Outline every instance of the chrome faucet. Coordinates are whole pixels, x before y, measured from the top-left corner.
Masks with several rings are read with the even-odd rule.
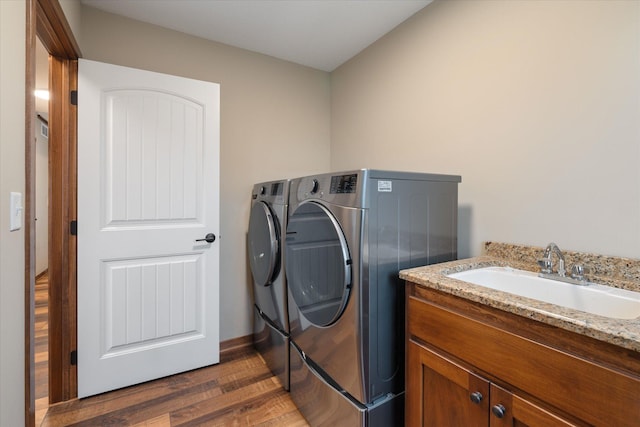
[[[539,275],[541,277],[581,285],[587,285],[588,283],[585,276],[587,270],[584,266],[576,264],[572,267],[571,277],[566,277],[565,261],[564,256],[558,246],[552,242],[544,249],[543,258],[538,260],[538,264],[541,268]],[[557,275],[553,273],[553,262],[552,257],[555,252],[558,259]]]
[[[565,266],[565,260],[563,255],[560,249],[556,244],[552,242],[546,248],[543,255],[543,259],[538,262],[540,266],[549,271],[543,271],[546,273],[552,273],[553,264],[552,257],[554,253],[558,256],[558,263],[557,272],[560,277],[565,277],[566,273]]]

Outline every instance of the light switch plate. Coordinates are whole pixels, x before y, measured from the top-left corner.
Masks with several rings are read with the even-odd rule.
[[[22,200],[22,193],[16,192],[10,192],[10,231],[19,230],[22,226],[23,207]]]

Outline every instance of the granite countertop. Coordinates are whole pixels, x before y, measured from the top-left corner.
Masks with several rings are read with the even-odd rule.
[[[400,278],[414,283],[499,309],[635,351],[640,352],[640,317],[630,320],[609,318],[532,299],[484,287],[448,277],[449,274],[472,269],[494,266],[506,266],[522,270],[539,271],[536,260],[541,257],[544,248],[540,248],[489,242],[485,244],[485,254],[478,257],[414,268],[400,271]],[[574,252],[563,252],[569,268],[574,263],[581,263],[591,270],[590,281],[630,290],[640,291],[640,260],[604,256]]]

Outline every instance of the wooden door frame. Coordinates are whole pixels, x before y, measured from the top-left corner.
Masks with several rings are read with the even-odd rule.
[[[82,55],[58,0],[26,0],[25,140],[25,341],[25,426],[35,426],[35,360],[34,356],[35,316],[35,136],[34,128],[35,110],[34,92],[35,88],[35,53],[37,36],[49,54],[49,88],[51,96],[49,106],[49,276],[50,283],[49,304],[49,397],[50,403],[68,400],[77,396],[77,371],[71,360],[71,352],[76,349],[76,237],[70,234],[70,222],[76,219],[77,181],[76,149],[77,145],[77,107],[70,102],[71,90],[77,90],[77,59]]]

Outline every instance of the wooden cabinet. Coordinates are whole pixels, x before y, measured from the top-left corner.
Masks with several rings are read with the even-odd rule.
[[[558,415],[515,394],[495,384],[491,384],[490,393],[490,402],[491,412],[489,425],[492,427],[520,426],[522,427],[526,426],[565,427],[582,425],[582,423],[577,424],[564,419]]]
[[[568,427],[576,425],[522,398],[478,375],[466,368],[448,359],[443,355],[410,341],[408,346],[408,364],[411,370],[407,380],[407,426],[439,427],[444,426],[489,426],[493,427],[524,426]]]
[[[407,409],[405,415],[407,426],[439,427],[444,426],[486,426],[488,422],[490,384],[488,380],[484,379],[467,369],[428,349],[413,342],[409,342],[407,352],[407,368],[406,401]],[[471,400],[474,395],[476,400]]]
[[[407,304],[406,426],[443,426],[540,427],[571,426],[640,426],[640,355],[586,337],[409,283]]]

